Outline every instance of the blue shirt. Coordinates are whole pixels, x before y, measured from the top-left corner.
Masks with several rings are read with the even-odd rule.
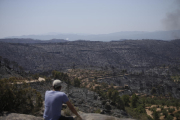
[[[45,109],[44,114],[43,116],[45,120],[58,120],[61,115],[62,104],[67,102],[68,101],[68,97],[67,96],[64,92],[56,91],[46,91],[45,96]]]

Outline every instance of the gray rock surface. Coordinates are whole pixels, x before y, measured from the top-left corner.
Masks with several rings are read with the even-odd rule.
[[[99,114],[93,113],[80,113],[80,114],[83,119],[84,120],[134,120],[136,119],[126,118],[119,118],[111,116]]]
[[[14,113],[6,113],[8,114],[4,114],[3,116],[0,116],[0,120],[44,120],[43,117],[38,117],[31,115],[22,114]]]
[[[119,118],[111,116],[99,114],[93,113],[82,113],[81,111],[80,116],[81,116],[83,120],[134,120],[136,119],[126,118]],[[1,116],[0,115],[0,120],[43,120],[43,117],[38,117],[31,115],[22,114],[14,113],[7,113],[9,114],[5,114]]]

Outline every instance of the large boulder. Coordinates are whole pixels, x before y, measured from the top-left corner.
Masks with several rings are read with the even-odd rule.
[[[81,116],[83,120],[134,120],[136,119],[126,118],[119,118],[111,116],[99,114],[93,113],[80,113]]]
[[[24,114],[12,113],[7,113],[5,114],[1,116],[0,115],[0,120],[44,120],[43,117],[38,117],[31,115]]]
[[[119,118],[111,116],[99,114],[93,113],[87,113],[79,112],[79,113],[83,120],[134,120],[136,119],[126,118]],[[44,120],[43,117],[44,116],[40,117],[39,115],[39,117],[31,115],[24,114],[12,113],[7,113],[5,114],[1,116],[0,115],[0,120]],[[74,120],[78,120],[76,117]]]

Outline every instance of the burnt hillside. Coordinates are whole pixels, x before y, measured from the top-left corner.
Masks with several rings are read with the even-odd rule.
[[[0,56],[16,62],[21,66],[27,71],[34,72],[39,72],[55,70],[65,70],[73,67],[77,68],[106,69],[111,69],[113,65],[113,67],[117,69],[145,69],[163,65],[175,65],[179,64],[180,58],[180,40],[169,41],[153,40],[128,40],[124,41],[101,42],[95,41],[78,41],[55,43],[36,43],[32,44],[12,43],[8,43],[0,42]]]

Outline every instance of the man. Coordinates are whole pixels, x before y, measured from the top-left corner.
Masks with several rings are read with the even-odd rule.
[[[45,120],[68,120],[70,119],[61,115],[62,104],[65,103],[66,103],[69,108],[72,112],[73,113],[79,118],[81,119],[79,120],[83,120],[82,119],[75,109],[73,105],[69,102],[69,100],[67,96],[64,92],[60,92],[61,88],[61,83],[63,83],[59,80],[54,80],[53,83],[53,90],[49,91],[46,91],[45,96],[45,109],[44,114],[43,116]]]

